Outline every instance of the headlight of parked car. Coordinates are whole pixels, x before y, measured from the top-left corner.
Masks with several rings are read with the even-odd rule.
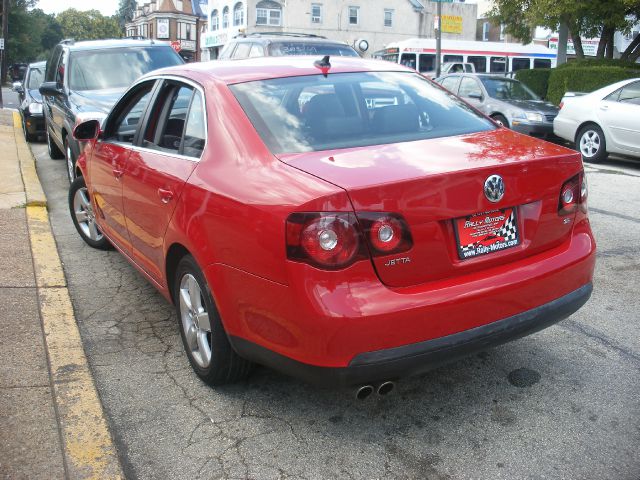
[[[41,103],[35,103],[35,102],[30,104],[28,109],[31,114],[42,114],[43,112],[43,107]]]
[[[542,114],[534,112],[526,112],[526,118],[528,121],[535,122],[543,122],[544,118]]]

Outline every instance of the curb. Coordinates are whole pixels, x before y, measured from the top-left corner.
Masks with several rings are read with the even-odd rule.
[[[36,280],[37,292],[55,408],[64,457],[66,477],[73,479],[120,479],[124,477],[119,460],[87,360],[76,321],[62,266],[50,225],[46,199],[36,171],[35,160],[28,145],[24,139],[19,114],[14,113],[15,136],[27,201],[26,214]]]

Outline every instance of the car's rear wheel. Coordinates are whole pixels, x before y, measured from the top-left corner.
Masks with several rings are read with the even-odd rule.
[[[509,128],[509,124],[507,118],[500,114],[494,114],[496,115],[492,115],[492,117],[498,124],[507,128]]]
[[[67,168],[67,174],[70,185],[76,179],[75,168],[75,162],[72,151],[67,138],[64,139],[65,157]]]
[[[608,155],[606,148],[606,141],[602,129],[598,126],[593,124],[583,127],[578,133],[576,141],[576,149],[581,153],[583,161],[594,163],[600,162],[606,159]]]
[[[238,356],[230,345],[219,314],[203,274],[192,256],[186,255],[179,262],[174,280],[174,300],[183,344],[191,365],[199,377],[206,383],[210,385],[220,385],[240,381],[248,375],[252,366],[250,362]]]
[[[68,200],[71,217],[75,227],[82,239],[90,246],[97,249],[106,250],[111,248],[111,244],[101,231],[97,225],[93,208],[90,200],[90,196],[83,177],[78,177],[71,185],[69,191]]]
[[[48,152],[51,159],[60,159],[64,158],[64,154],[55,143],[51,137],[51,136],[47,127],[47,134],[46,132],[47,142]]]

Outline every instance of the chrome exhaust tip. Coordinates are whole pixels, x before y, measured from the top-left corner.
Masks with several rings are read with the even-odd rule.
[[[377,389],[377,394],[381,396],[384,396],[390,393],[395,387],[395,383],[391,381],[387,381],[380,384]]]
[[[374,387],[371,385],[364,385],[357,389],[356,394],[356,399],[360,400],[364,400],[371,395],[374,391]]]

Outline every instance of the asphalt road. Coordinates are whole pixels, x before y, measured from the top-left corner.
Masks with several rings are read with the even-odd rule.
[[[17,93],[12,91],[11,88],[6,87],[2,87],[2,92],[3,108],[10,108],[17,109],[19,105],[19,99]]]
[[[637,480],[640,476],[640,299],[640,163],[615,161],[586,168],[590,187],[590,213],[599,248],[594,293],[589,303],[572,317],[544,331],[441,368],[420,377],[401,381],[391,395],[356,402],[351,392],[318,389],[261,367],[243,384],[214,390],[202,384],[190,369],[181,344],[173,309],[116,251],[100,252],[87,247],[77,236],[67,210],[67,185],[64,162],[49,160],[44,144],[32,144],[49,204],[53,228],[64,265],[86,352],[128,477],[186,479],[198,478],[315,479],[319,478],[530,479],[548,478]]]

